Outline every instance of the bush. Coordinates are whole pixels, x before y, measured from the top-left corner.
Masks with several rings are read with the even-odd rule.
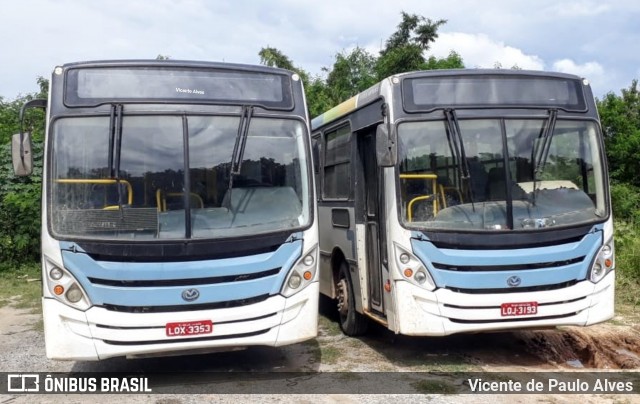
[[[638,224],[640,224],[640,188],[626,183],[611,183],[611,195],[614,218]]]
[[[640,225],[620,220],[616,220],[614,225],[615,231],[614,238],[615,242],[617,281],[616,292],[618,299],[627,303],[636,304],[640,304],[640,296],[638,296],[637,291],[640,286]]]
[[[42,164],[42,142],[34,142],[33,152],[34,158],[34,173],[28,177],[14,177],[11,159],[11,149],[10,144],[4,144],[0,150],[0,224],[0,262],[7,264],[18,264],[38,261],[40,252],[41,196]]]

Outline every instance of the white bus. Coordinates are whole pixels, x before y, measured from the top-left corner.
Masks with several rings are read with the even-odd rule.
[[[320,292],[336,300],[343,332],[352,336],[364,333],[370,319],[399,334],[433,336],[467,332],[564,325],[584,326],[608,320],[614,314],[614,245],[607,170],[600,124],[589,82],[573,75],[515,70],[480,70],[421,71],[397,75],[386,79],[312,120],[312,139],[316,163],[320,241]]]
[[[318,284],[318,241],[307,107],[300,78],[290,71],[259,66],[165,60],[161,61],[104,61],[66,64],[53,69],[48,101],[32,101],[23,107],[46,106],[47,112],[43,183],[42,224],[43,313],[47,356],[54,359],[95,360],[118,356],[139,356],[224,349],[254,345],[282,346],[317,336]],[[31,164],[29,134],[14,135],[14,162],[17,174],[28,175]]]

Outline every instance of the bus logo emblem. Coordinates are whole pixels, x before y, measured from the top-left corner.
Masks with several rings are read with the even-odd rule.
[[[198,298],[200,294],[198,290],[194,288],[190,289],[187,289],[183,291],[181,297],[182,295],[183,300],[190,302],[195,300],[198,299]]]
[[[507,285],[510,287],[515,287],[519,286],[521,282],[521,278],[517,276],[512,276],[507,279]]]

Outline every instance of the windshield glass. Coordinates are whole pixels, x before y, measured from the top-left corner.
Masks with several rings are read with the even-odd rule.
[[[110,155],[109,117],[79,117],[58,119],[53,127],[50,215],[53,233],[60,236],[106,239],[170,239],[231,237],[299,228],[308,224],[310,219],[308,171],[304,126],[301,121],[256,117],[250,119],[240,173],[230,178],[231,159],[240,121],[239,116],[190,116],[186,119],[188,131],[188,153],[185,153],[183,118],[179,116],[125,116],[122,121],[119,180],[110,175],[108,159]],[[185,177],[185,158],[188,163],[188,175]],[[190,226],[185,226],[187,216],[191,219]],[[113,159],[117,160],[118,153],[113,151]],[[189,184],[189,196],[184,194]],[[188,203],[189,213],[184,211]]]
[[[601,155],[595,123],[588,121],[557,120],[547,139],[548,151],[545,158],[534,162],[538,148],[542,147],[547,121],[540,119],[466,119],[458,121],[468,170],[466,177],[461,154],[452,140],[445,121],[413,122],[401,123],[398,128],[398,143],[401,221],[409,227],[435,229],[504,230],[510,228],[507,199],[511,195],[513,231],[580,224],[602,219],[607,213],[605,201],[605,177],[601,163]],[[539,167],[536,174],[534,165]]]

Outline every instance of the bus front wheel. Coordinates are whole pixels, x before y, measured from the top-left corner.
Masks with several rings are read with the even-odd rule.
[[[356,336],[364,334],[366,332],[368,321],[366,317],[356,311],[355,306],[355,302],[353,290],[353,283],[348,269],[348,265],[343,261],[340,266],[337,287],[337,306],[340,319],[340,325],[343,332],[349,336]]]

